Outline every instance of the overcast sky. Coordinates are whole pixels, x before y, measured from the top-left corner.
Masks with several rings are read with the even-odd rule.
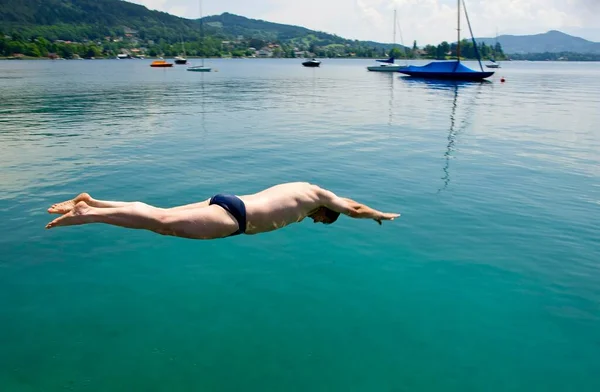
[[[400,42],[400,29],[405,45],[417,40],[419,46],[454,40],[456,35],[456,0],[246,0],[202,0],[202,12],[204,16],[228,12],[251,18],[280,23],[296,25],[341,36],[345,38],[383,42],[391,42],[393,34],[393,9],[397,8],[399,29],[396,42]],[[558,30],[600,43],[600,0],[466,0],[467,8],[475,37],[493,37],[496,33],[517,35],[541,33],[551,30]],[[200,0],[128,0],[147,7],[190,19],[200,17]],[[465,22],[463,35],[469,36]]]

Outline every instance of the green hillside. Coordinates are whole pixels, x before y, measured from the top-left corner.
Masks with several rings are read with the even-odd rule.
[[[271,44],[277,57],[289,57],[299,50],[326,57],[347,56],[367,57],[382,56],[394,45],[348,40],[337,36],[300,27],[250,19],[227,13],[221,15],[204,17],[203,21],[181,18],[162,12],[149,10],[143,6],[119,0],[0,0],[0,36],[7,36],[0,41],[0,55],[10,55],[14,53],[24,53],[31,56],[43,56],[48,52],[61,52],[60,55],[68,57],[75,53],[86,56],[111,56],[126,49],[142,47],[145,53],[152,55],[163,54],[168,56],[177,54],[182,50],[180,42],[185,41],[187,53],[193,55],[215,56],[226,55],[250,55],[249,46],[258,49]],[[70,41],[66,51],[62,41]],[[229,41],[228,47],[223,47],[223,41]]]
[[[16,33],[26,36],[41,36],[50,40],[60,40],[81,41],[85,39],[92,40],[100,39],[106,36],[123,36],[127,31],[134,30],[141,39],[151,39],[156,40],[162,38],[174,40],[179,40],[182,33],[188,39],[199,38],[200,25],[198,21],[181,18],[162,12],[149,10],[143,6],[119,0],[0,0],[0,25],[3,33],[10,34]]]

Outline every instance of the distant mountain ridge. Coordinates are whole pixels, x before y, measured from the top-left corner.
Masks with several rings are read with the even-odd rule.
[[[554,30],[540,34],[519,36],[515,35],[502,35],[498,36],[497,40],[502,46],[505,53],[510,54],[543,53],[555,53],[568,52],[581,53],[600,54],[600,43],[589,41],[579,37],[572,36],[556,30]],[[479,44],[481,42],[487,45],[492,45],[496,43],[496,38],[475,38]]]
[[[98,40],[108,36],[121,36],[133,31],[136,36],[142,40],[151,40],[158,41],[164,39],[169,43],[200,40],[200,24],[198,20],[182,18],[163,12],[150,10],[143,6],[122,0],[0,0],[0,33],[9,34],[17,33],[28,39],[40,36],[49,40]],[[311,30],[303,27],[276,23],[248,18],[230,13],[203,17],[205,34],[219,40],[234,40],[239,36],[272,42],[277,42],[309,48],[331,46],[358,48],[375,48],[378,53],[392,49],[393,44],[348,39],[332,34]],[[511,35],[502,35],[497,38],[506,54],[535,53],[555,53],[566,52],[600,54],[600,43],[593,42],[557,31],[550,31],[542,34],[521,36]],[[492,45],[496,43],[496,38],[478,38],[477,41]]]

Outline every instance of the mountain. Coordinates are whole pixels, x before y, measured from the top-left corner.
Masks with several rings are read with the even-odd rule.
[[[581,53],[600,54],[600,43],[589,41],[582,38],[572,36],[558,31],[553,30],[546,33],[533,35],[515,36],[517,35],[500,35],[497,39],[506,54],[540,53],[553,53],[568,52]],[[488,45],[494,45],[497,38],[477,38],[477,43],[482,42]]]
[[[132,28],[137,27],[143,27],[149,24],[164,24],[168,27],[189,28],[198,27],[198,22],[174,16],[164,12],[149,10],[144,6],[120,0],[0,0],[0,20],[3,26],[12,26],[12,27],[29,25],[48,26],[59,24],[88,25],[102,25],[108,27],[128,26]]]
[[[209,29],[211,28],[216,32],[221,32],[225,35],[250,37],[270,41],[285,41],[296,40],[303,37],[312,36],[318,41],[326,41],[332,44],[345,44],[354,42],[354,41],[342,38],[337,35],[314,31],[303,27],[274,23],[261,20],[250,19],[245,17],[229,13],[224,13],[217,16],[210,16],[203,18],[205,24]],[[378,43],[379,46],[385,45]]]
[[[123,35],[127,31],[133,30],[154,39],[161,36],[176,37],[183,34],[198,35],[194,32],[199,31],[199,22],[178,17],[162,12],[149,10],[143,6],[119,0],[0,0],[0,31],[4,33],[18,33],[24,35],[38,35],[51,40],[77,40],[83,38],[91,40],[96,40],[108,35],[113,36]]]
[[[120,0],[0,0],[0,33],[9,34],[17,33],[26,37],[41,36],[50,40],[68,40],[73,41],[101,39],[106,36],[118,36],[133,32],[143,40],[155,40],[165,39],[168,43],[199,40],[201,27],[198,20],[182,18],[162,12],[149,10],[143,6]],[[380,50],[389,50],[393,44],[357,41],[345,39],[336,35],[310,30],[306,28],[251,19],[228,13],[203,18],[205,33],[221,39],[234,39],[240,36],[271,42],[299,43],[308,47],[312,44],[321,46],[332,45],[361,45]]]

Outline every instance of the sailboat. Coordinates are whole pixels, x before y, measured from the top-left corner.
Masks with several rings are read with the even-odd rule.
[[[408,65],[400,65],[394,64],[395,60],[393,56],[391,56],[386,60],[377,60],[375,61],[382,63],[374,66],[369,66],[366,68],[370,71],[387,72],[397,72],[402,68],[406,68]],[[393,36],[393,40],[394,46],[396,43],[396,10],[394,10],[394,17]]]
[[[201,58],[202,62],[200,66],[191,66],[187,68],[187,71],[196,72],[211,72],[211,68],[204,65],[204,57]],[[200,23],[202,42],[204,42],[204,32],[203,28],[202,11],[201,0],[199,4],[200,12]]]
[[[489,68],[495,69],[500,68],[500,64],[498,63],[492,58],[491,60],[490,58],[491,63],[486,64],[486,67]]]
[[[415,77],[434,79],[446,79],[472,81],[479,81],[492,76],[495,72],[483,71],[483,68],[475,40],[471,31],[471,36],[478,59],[481,71],[476,71],[469,68],[462,64],[460,60],[460,18],[461,0],[458,0],[458,24],[457,59],[450,61],[438,61],[432,62],[424,66],[410,66],[399,70],[399,72],[410,76]],[[465,5],[465,13],[469,28],[471,30],[468,16]]]
[[[495,69],[500,68],[500,64],[495,61],[494,58],[492,58],[490,59],[491,63],[486,64],[486,67],[489,68]],[[496,45],[497,47],[498,39],[498,34],[496,30]]]
[[[187,64],[187,62],[185,50],[185,46],[182,37],[182,46],[183,56],[176,56],[174,60],[175,64],[182,65]]]

